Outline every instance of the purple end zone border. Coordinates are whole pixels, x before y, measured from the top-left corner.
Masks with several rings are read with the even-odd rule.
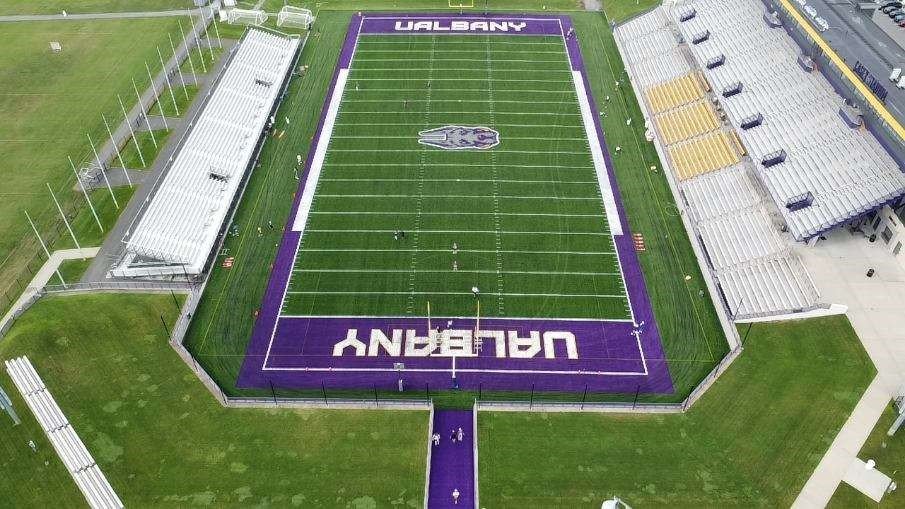
[[[368,389],[375,388],[395,390],[401,378],[408,390],[423,390],[426,385],[435,391],[452,387],[451,369],[455,369],[457,388],[514,391],[583,391],[623,393],[633,392],[670,394],[674,389],[629,226],[578,43],[568,16],[521,15],[375,14],[353,14],[312,143],[270,279],[237,382],[239,388],[266,388],[270,386],[299,389]],[[412,330],[416,336],[426,336],[427,326],[424,318],[279,317],[282,299],[292,271],[301,233],[291,229],[299,204],[341,68],[349,69],[359,33],[395,33],[395,21],[417,21],[426,19],[448,21],[513,21],[527,24],[519,34],[536,35],[558,35],[564,37],[572,69],[581,73],[624,235],[613,236],[635,322],[598,320],[481,319],[481,330],[517,331],[519,337],[527,337],[534,331],[569,331],[574,335],[580,358],[568,360],[563,341],[550,342],[556,358],[546,358],[544,348],[532,359],[496,358],[495,340],[486,338],[480,357],[379,357],[332,356],[333,344],[345,338],[348,329],[358,329],[358,339],[368,345],[370,329],[381,329],[389,338],[393,329]],[[474,320],[455,319],[453,329],[473,330]],[[395,371],[393,362],[404,362],[404,371]],[[436,317],[434,323],[446,325],[447,318]]]

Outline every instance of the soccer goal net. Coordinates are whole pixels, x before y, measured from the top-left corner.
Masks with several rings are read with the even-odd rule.
[[[277,23],[277,27],[284,27],[305,29],[309,29],[315,19],[310,10],[302,8],[286,5],[278,12]]]
[[[221,12],[221,20],[225,20],[228,24],[258,25],[262,25],[268,20],[268,14],[261,10],[250,10],[233,8]]]

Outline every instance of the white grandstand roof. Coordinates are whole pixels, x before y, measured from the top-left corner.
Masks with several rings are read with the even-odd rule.
[[[251,28],[242,40],[203,109],[173,157],[149,203],[126,241],[126,260],[114,274],[132,276],[166,273],[165,266],[179,266],[177,273],[197,274],[202,271],[257,147],[257,143],[268,122],[271,111],[281,92],[285,77],[293,64],[301,40]]]
[[[704,72],[755,164],[760,178],[780,210],[790,231],[797,240],[805,240],[876,208],[905,193],[905,176],[892,158],[869,132],[849,128],[837,111],[844,102],[821,73],[804,71],[797,63],[800,50],[783,29],[770,29],[763,20],[764,6],[756,0],[693,0],[670,12],[700,67],[711,58],[721,55],[726,57],[723,65]],[[813,196],[813,204],[797,211],[790,211],[786,206],[791,199],[809,193]],[[768,168],[760,164],[764,156],[780,150],[786,151],[786,161]],[[740,128],[740,120],[759,113],[764,116],[762,125],[746,130]],[[725,86],[741,81],[744,91],[728,98],[719,95]],[[693,5],[697,16],[685,22],[679,22],[679,15]],[[696,45],[690,42],[693,35],[710,31],[710,39]]]

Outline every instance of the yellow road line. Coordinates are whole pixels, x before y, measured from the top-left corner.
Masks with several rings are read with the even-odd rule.
[[[857,89],[880,118],[891,127],[901,140],[905,140],[905,129],[897,119],[887,110],[885,106],[876,96],[847,65],[843,60],[819,34],[806,18],[787,0],[779,0],[787,12],[794,18],[807,34],[818,46],[835,66],[839,68],[845,78]]]

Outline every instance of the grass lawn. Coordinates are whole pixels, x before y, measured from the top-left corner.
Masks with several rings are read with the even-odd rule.
[[[633,232],[643,232],[648,249],[640,258],[678,393],[669,399],[681,400],[729,349],[710,300],[698,298],[698,291],[705,285],[664,175],[641,170],[660,163],[652,144],[645,142],[642,115],[630,88],[615,89],[614,81],[625,73],[607,23],[602,13],[570,13],[575,23],[594,95],[598,100],[607,95],[615,98],[606,104],[607,117],[603,119],[609,150],[622,145],[623,151],[615,160],[617,176]],[[303,78],[293,80],[279,116],[287,115],[296,121],[283,139],[269,141],[264,147],[261,166],[254,172],[236,217],[241,235],[227,238],[225,246],[236,261],[231,269],[223,269],[217,264],[186,340],[189,348],[224,389],[231,393],[253,324],[253,315],[260,304],[280,232],[257,237],[256,229],[271,220],[278,225],[285,222],[297,182],[291,170],[297,154],[306,155],[327,88],[351,13],[321,10],[316,31],[309,40],[299,63],[311,66]],[[633,117],[632,129],[624,127],[627,116]],[[693,277],[688,283],[684,279],[685,274]],[[227,304],[232,312],[223,312]]]
[[[128,186],[113,188],[114,195],[119,206],[118,210],[108,189],[104,187],[90,191],[90,196],[103,230],[98,227],[97,221],[82,197],[81,205],[74,215],[69,216],[70,224],[81,247],[91,247],[100,246],[106,236],[106,234],[115,224],[120,212],[132,196],[135,190]],[[57,217],[57,228],[60,232],[60,236],[49,246],[49,250],[75,248],[74,244],[62,221]]]
[[[420,506],[423,499],[427,414],[423,412],[337,411],[303,411],[260,409],[222,409],[168,345],[160,318],[172,322],[177,312],[171,295],[98,294],[90,295],[45,297],[30,309],[0,343],[0,359],[28,355],[63,410],[127,507],[209,505],[219,507],[266,505],[312,507],[388,507],[392,505]],[[6,417],[0,414],[0,489],[5,502],[17,507],[45,507],[82,500],[24,403],[16,397],[16,407],[24,424],[14,429]],[[0,383],[9,392],[17,394],[4,369]],[[33,454],[26,444],[30,438],[38,442],[38,455]]]
[[[125,167],[131,169],[143,169],[150,168],[153,164],[159,152],[164,146],[171,131],[164,129],[153,131],[153,135],[150,131],[137,131],[134,138],[130,139],[124,148],[120,151]],[[138,140],[138,145],[144,158],[144,165],[135,144],[134,140]]]
[[[617,23],[621,23],[641,13],[645,12],[662,3],[660,0],[602,0],[603,10],[608,19]]]
[[[86,258],[85,260],[77,259],[64,260],[59,266],[58,271],[67,285],[78,283],[91,263],[93,258]],[[60,285],[60,281],[58,276],[54,274],[49,281],[47,285]]]
[[[900,486],[897,490],[884,496],[883,500],[878,504],[846,483],[841,482],[828,505],[828,509],[885,508],[905,507],[905,494],[901,486],[905,473],[905,432],[902,428],[892,437],[888,437],[886,433],[897,417],[897,412],[891,402],[857,456],[864,461],[871,459],[876,460],[876,469],[891,477],[893,481]]]
[[[181,65],[180,69],[184,76],[187,82],[192,72],[192,65],[194,65],[194,70],[196,74],[200,75],[206,72],[210,72],[215,62],[217,62],[225,50],[216,46],[216,40],[213,40],[211,49],[207,47],[206,43],[202,42],[202,49],[195,48],[190,51],[189,56]],[[215,37],[213,33],[211,37]]]
[[[0,15],[29,14],[60,14],[64,9],[68,13],[130,12],[141,11],[154,11],[192,8],[193,4],[190,0],[4,0],[0,5]]]
[[[72,190],[76,182],[66,159],[69,155],[78,167],[93,158],[86,134],[90,134],[98,145],[108,138],[101,116],[105,113],[113,129],[122,115],[116,94],[127,100],[134,95],[131,79],[141,88],[148,82],[144,62],[157,62],[155,45],[168,46],[166,32],[178,33],[177,18],[3,23],[1,28],[8,47],[0,55],[0,119],[0,164],[4,177],[0,183],[0,295],[7,293],[15,284],[15,278],[26,276],[24,265],[41,251],[22,212],[27,209],[43,232],[48,234],[57,214],[45,185],[49,181],[67,210],[80,193]],[[61,41],[64,50],[58,54],[50,53],[48,41]]]
[[[149,111],[153,115],[160,115],[162,106],[163,115],[167,117],[184,117],[189,107],[199,91],[198,87],[191,83],[187,76],[185,88],[179,79],[171,79],[172,95],[169,88],[165,86],[161,92],[158,100],[154,103]]]
[[[672,507],[789,507],[876,372],[845,316],[753,326],[743,355],[687,414],[646,416],[569,414],[483,413],[479,416],[481,505],[489,507],[598,507],[603,499],[616,495],[635,507],[667,506]]]

